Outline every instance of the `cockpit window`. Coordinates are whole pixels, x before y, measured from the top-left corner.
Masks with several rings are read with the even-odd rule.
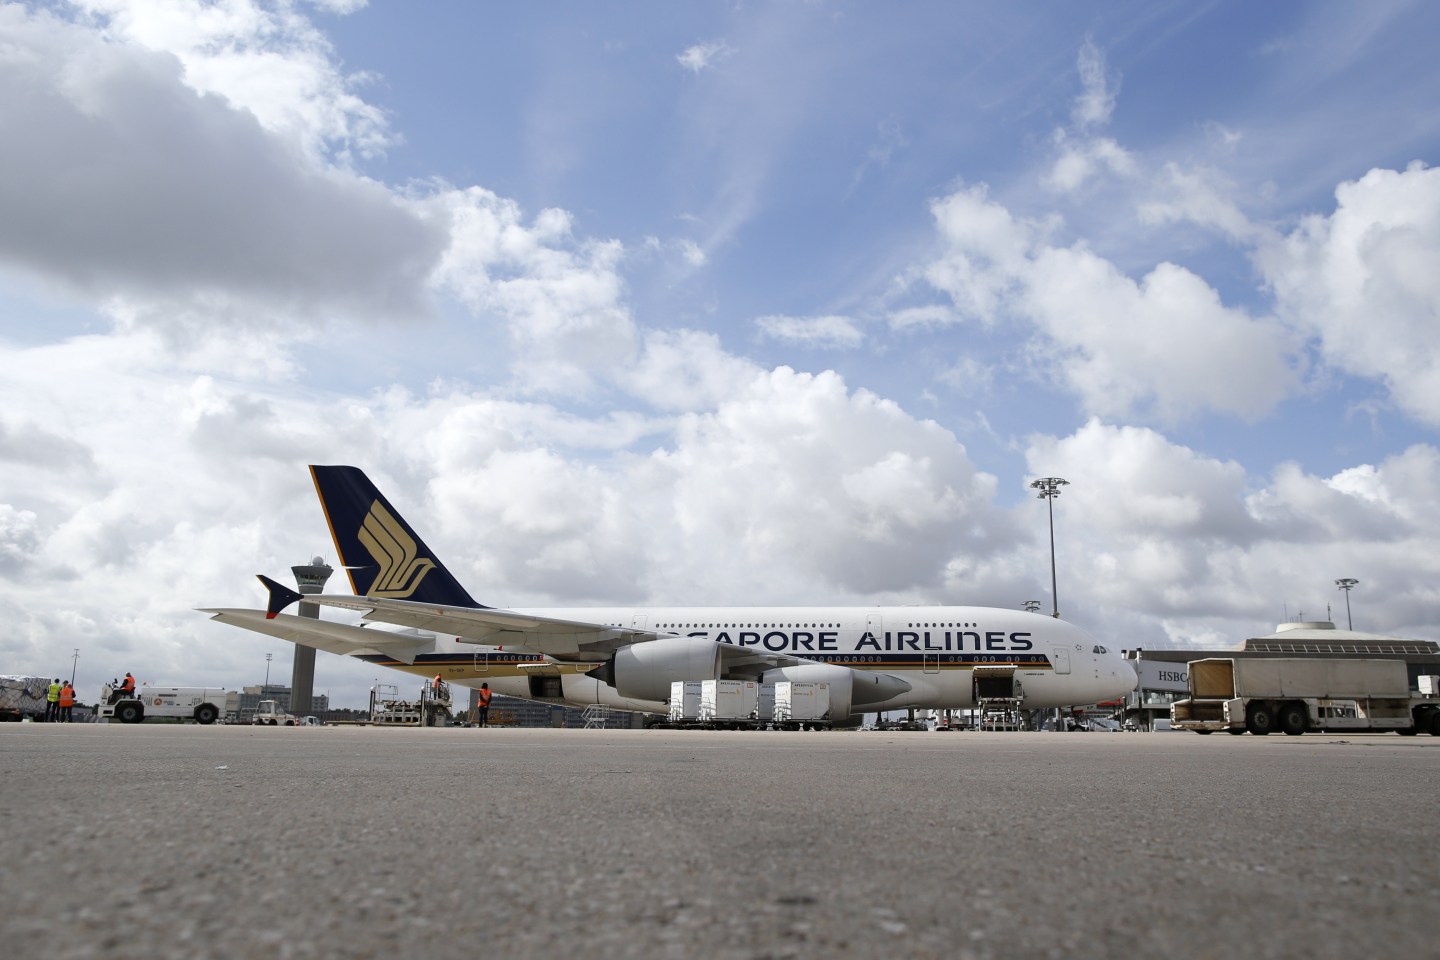
[[[1092,653],[1097,654],[1104,654],[1108,653],[1107,649],[1101,645],[1095,645],[1093,648]]]

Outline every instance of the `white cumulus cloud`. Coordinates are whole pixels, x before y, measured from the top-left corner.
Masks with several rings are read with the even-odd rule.
[[[1416,162],[1403,171],[1376,169],[1335,189],[1336,208],[1332,214],[1306,216],[1294,231],[1261,250],[1256,259],[1275,295],[1278,314],[1299,330],[1318,338],[1325,362],[1340,370],[1384,383],[1397,405],[1410,416],[1431,426],[1440,425],[1440,269],[1440,170]]]

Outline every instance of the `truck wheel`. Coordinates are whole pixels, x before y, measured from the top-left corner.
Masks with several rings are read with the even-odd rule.
[[[1305,732],[1308,724],[1308,715],[1302,704],[1291,703],[1283,706],[1280,711],[1279,718],[1279,725],[1285,734],[1291,736],[1299,736]]]
[[[218,717],[218,711],[216,707],[210,704],[203,704],[196,708],[194,715],[196,722],[202,725],[208,725],[213,723]]]
[[[1268,735],[1275,727],[1275,718],[1268,704],[1256,703],[1251,705],[1247,711],[1246,724],[1247,729],[1252,735],[1261,736]]]
[[[120,705],[116,708],[115,717],[123,723],[131,724],[142,722],[144,714],[143,706],[137,702],[128,702]]]
[[[1440,737],[1440,710],[1430,712],[1429,719],[1428,730],[1429,734],[1436,737]]]

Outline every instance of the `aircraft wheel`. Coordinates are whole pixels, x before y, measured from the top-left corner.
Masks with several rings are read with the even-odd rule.
[[[1268,735],[1275,728],[1275,717],[1267,704],[1261,703],[1251,704],[1247,712],[1246,725],[1248,730],[1252,735],[1261,736]]]
[[[1306,731],[1308,717],[1305,709],[1302,704],[1291,703],[1283,706],[1279,714],[1279,725],[1285,734],[1291,736],[1300,736]]]

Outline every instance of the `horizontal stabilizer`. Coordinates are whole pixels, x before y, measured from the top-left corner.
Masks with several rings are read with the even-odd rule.
[[[273,618],[291,604],[303,598],[302,594],[283,585],[263,575],[256,575],[269,592],[266,614],[268,618]]]
[[[382,630],[285,614],[270,615],[267,611],[231,608],[211,608],[200,610],[220,622],[328,652],[344,655],[361,655],[370,654],[388,657],[412,665],[420,654],[433,651],[435,644],[434,638],[392,633]]]

